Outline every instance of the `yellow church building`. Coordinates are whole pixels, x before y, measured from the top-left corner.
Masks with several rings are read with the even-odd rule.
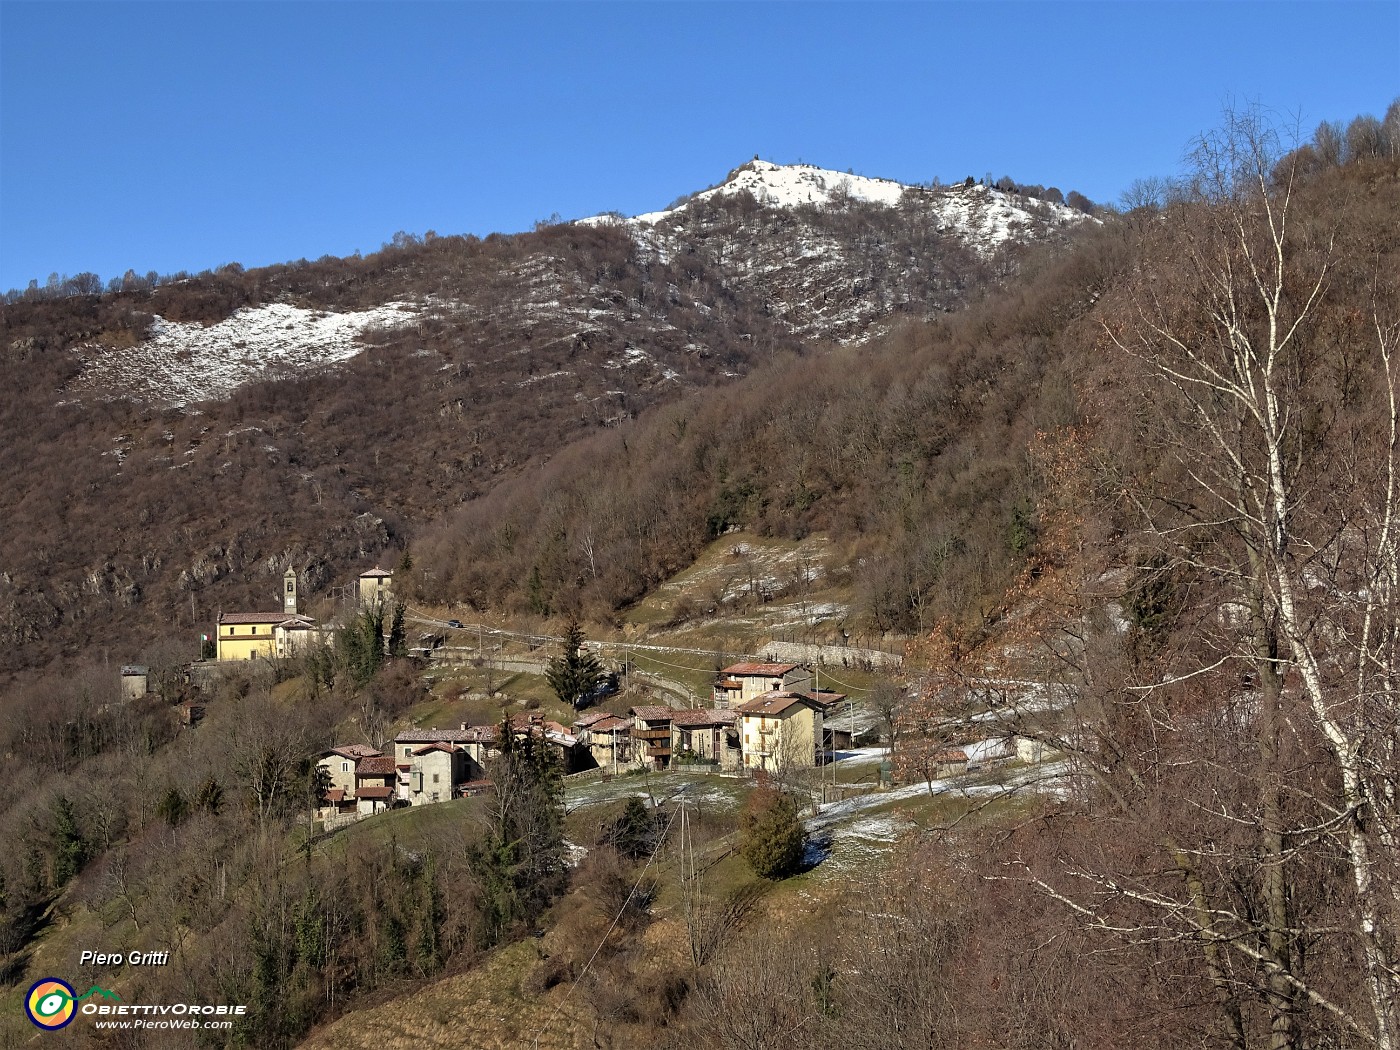
[[[311,640],[319,632],[315,621],[298,613],[297,580],[295,571],[289,568],[283,578],[283,609],[277,612],[220,613],[216,625],[216,658],[221,661],[247,660],[259,657],[270,658],[288,656]]]

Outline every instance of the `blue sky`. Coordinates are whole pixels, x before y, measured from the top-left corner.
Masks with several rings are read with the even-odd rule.
[[[1257,101],[1305,125],[1383,111],[1400,90],[1400,3],[636,3],[32,3],[0,0],[0,290],[52,273],[198,270],[231,261],[251,265],[376,249],[396,231],[454,233],[522,230],[555,212],[567,219],[610,209],[639,213],[713,183],[754,154],[912,182],[1002,174],[1112,201],[1137,177],[1175,173],[1189,138],[1216,123],[1225,104]]]

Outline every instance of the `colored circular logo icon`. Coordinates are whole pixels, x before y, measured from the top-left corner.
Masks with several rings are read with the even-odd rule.
[[[26,1014],[33,1023],[42,1029],[53,1030],[63,1028],[71,1022],[76,1012],[75,991],[68,983],[55,978],[47,978],[37,982],[30,988],[25,1001]]]

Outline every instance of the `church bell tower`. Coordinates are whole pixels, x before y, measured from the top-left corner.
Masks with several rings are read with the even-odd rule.
[[[294,570],[289,567],[284,575],[284,601],[283,612],[289,616],[296,615],[298,610],[297,587],[297,576]]]

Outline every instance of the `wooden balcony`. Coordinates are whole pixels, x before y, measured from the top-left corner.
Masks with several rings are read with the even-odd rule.
[[[669,727],[667,728],[653,729],[645,729],[633,728],[631,734],[634,739],[649,741],[663,741],[667,743],[668,748],[671,737],[671,731]]]

